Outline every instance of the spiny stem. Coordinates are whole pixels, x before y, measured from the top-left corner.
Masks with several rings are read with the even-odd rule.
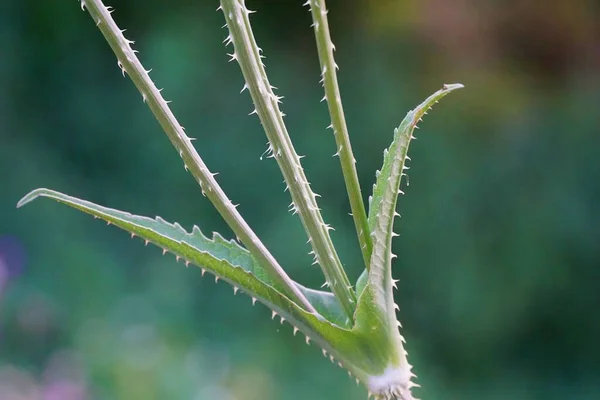
[[[281,283],[289,296],[308,311],[317,314],[315,309],[297,287],[245,221],[219,185],[197,152],[165,101],[138,59],[130,45],[133,42],[126,39],[110,15],[112,9],[104,6],[101,0],[81,0],[82,9],[86,8],[109,44],[116,56],[123,73],[127,72],[149,107],[183,160],[186,167],[199,183],[204,193],[215,207],[240,240],[265,268],[267,268],[273,279]]]
[[[295,151],[283,120],[283,115],[279,108],[280,97],[274,94],[261,60],[261,51],[256,44],[249,20],[250,11],[246,8],[243,0],[221,0],[221,7],[230,33],[225,42],[234,44],[234,53],[230,55],[232,60],[237,60],[240,66],[246,83],[244,87],[249,90],[255,106],[255,111],[258,115],[270,143],[270,148],[283,174],[292,198],[292,207],[299,215],[306,231],[317,261],[325,274],[327,282],[340,302],[348,317],[352,319],[356,303],[356,297],[334,247],[328,231],[329,227],[324,222],[316,201],[316,195],[312,192],[301,165],[300,158]]]
[[[353,218],[366,268],[369,269],[372,250],[372,242],[369,232],[367,217],[355,164],[356,163],[352,150],[342,105],[336,71],[338,67],[334,60],[333,52],[335,48],[332,42],[329,30],[325,0],[309,0],[304,4],[309,6],[311,11],[321,69],[322,81],[331,119],[331,127],[333,131],[337,148],[336,154],[340,160],[343,175],[349,199]]]

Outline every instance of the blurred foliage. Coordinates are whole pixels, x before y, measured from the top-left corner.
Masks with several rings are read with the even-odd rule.
[[[597,159],[600,142],[600,7],[593,1],[362,0],[350,3],[330,0],[330,21],[340,72],[340,83],[364,194],[368,195],[393,131],[407,111],[444,83],[462,82],[467,88],[428,115],[411,150],[410,186],[399,205],[402,216],[397,228],[395,275],[401,280],[397,295],[410,357],[423,387],[417,395],[425,399],[599,399],[600,395],[600,169]],[[15,211],[17,199],[35,187],[50,187],[109,206],[212,230],[230,233],[188,174],[130,81],[122,78],[113,55],[90,19],[74,2],[3,0],[0,10],[0,399],[236,399],[365,399],[366,393],[284,326],[270,320],[268,310],[232,293],[228,286],[201,279],[199,269],[186,269],[116,229],[47,200]],[[238,95],[243,81],[237,65],[227,63],[222,16],[214,11],[217,1],[113,1],[115,15],[159,84],[210,168],[252,226],[294,278],[317,288],[323,282],[319,271],[311,267],[301,223],[287,212],[288,198],[274,160],[260,160],[266,141],[247,94]],[[353,281],[361,273],[361,263],[335,150],[322,94],[309,14],[297,1],[248,1],[259,43],[264,48],[271,80],[286,97],[283,104],[289,128],[322,207],[326,220],[337,228],[332,236]]]

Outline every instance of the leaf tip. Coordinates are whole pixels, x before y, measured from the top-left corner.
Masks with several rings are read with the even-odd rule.
[[[463,84],[459,83],[456,83],[452,84],[444,84],[442,88],[442,90],[450,92],[455,90],[464,88],[465,87]]]
[[[43,188],[39,188],[34,190],[33,190],[27,194],[20,200],[18,202],[16,208],[20,208],[36,199],[37,198],[41,196],[45,196],[52,192],[48,189]]]

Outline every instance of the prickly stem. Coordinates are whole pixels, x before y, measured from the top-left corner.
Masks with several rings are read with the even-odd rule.
[[[327,127],[333,130],[337,151],[334,155],[339,157],[356,230],[365,266],[368,270],[372,249],[372,242],[369,233],[366,210],[364,205],[358,176],[354,161],[354,157],[347,129],[336,72],[337,67],[335,63],[333,53],[335,48],[332,42],[330,34],[325,0],[308,0],[306,4],[310,7],[321,69],[321,79],[325,92],[324,98],[327,102],[332,124]]]
[[[137,57],[136,53],[131,47],[132,42],[124,37],[122,32],[111,17],[111,11],[99,0],[82,0],[82,8],[86,8],[115,54],[123,71],[127,72],[130,77],[174,146],[180,154],[192,174],[202,187],[206,195],[218,211],[249,251],[265,265],[272,277],[284,286],[289,296],[311,312],[317,312],[306,298],[297,288],[289,277],[235,208],[215,179],[195,149],[164,99]]]
[[[311,189],[304,172],[299,157],[295,151],[283,119],[279,104],[281,97],[274,94],[273,87],[268,80],[262,60],[262,56],[254,38],[248,16],[250,12],[246,8],[243,0],[221,0],[221,9],[224,15],[234,49],[231,58],[239,63],[247,86],[255,106],[256,111],[275,154],[275,158],[281,170],[292,198],[292,206],[289,211],[298,213],[307,233],[316,257],[328,281],[332,283],[332,290],[340,302],[348,317],[352,317],[356,304],[356,296],[353,290],[349,289],[350,284],[337,253],[316,202],[316,196]]]

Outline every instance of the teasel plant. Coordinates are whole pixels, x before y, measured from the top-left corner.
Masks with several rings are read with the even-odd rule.
[[[238,241],[225,239],[217,232],[208,238],[196,225],[189,233],[177,223],[170,223],[159,217],[153,219],[105,207],[44,188],[33,190],[18,202],[18,208],[39,197],[47,197],[100,219],[161,248],[163,253],[171,253],[186,266],[193,265],[200,267],[203,277],[206,272],[232,285],[234,295],[239,292],[248,295],[252,304],[259,302],[271,309],[271,318],[291,324],[294,336],[299,332],[304,335],[306,343],[314,342],[329,359],[366,387],[370,398],[392,400],[413,400],[412,388],[418,387],[405,349],[393,293],[397,282],[392,275],[392,239],[397,200],[409,158],[407,154],[417,124],[432,106],[449,93],[464,86],[460,84],[445,85],[408,113],[394,132],[391,145],[384,152],[382,169],[378,171],[366,213],[338,87],[333,45],[329,30],[325,0],[309,0],[304,4],[310,9],[320,65],[322,84],[337,148],[335,154],[339,159],[365,269],[354,285],[350,282],[330,237],[331,227],[324,222],[315,194],[311,188],[287,130],[280,107],[281,100],[267,78],[262,50],[258,46],[250,24],[250,11],[242,0],[221,0],[217,10],[223,13],[228,33],[223,43],[232,48],[229,59],[239,64],[245,82],[242,91],[248,91],[255,107],[251,114],[257,115],[269,141],[268,156],[276,161],[285,179],[286,189],[291,196],[290,211],[299,216],[312,249],[310,253],[324,274],[326,290],[310,289],[293,280],[256,235],[222,189],[179,123],[132,48],[133,41],[126,39],[111,15],[113,9],[104,5],[101,0],[80,0],[81,8],[87,11],[115,54],[122,73],[129,76],[182,159],[185,168],[199,184],[202,194],[207,197],[234,233]]]

